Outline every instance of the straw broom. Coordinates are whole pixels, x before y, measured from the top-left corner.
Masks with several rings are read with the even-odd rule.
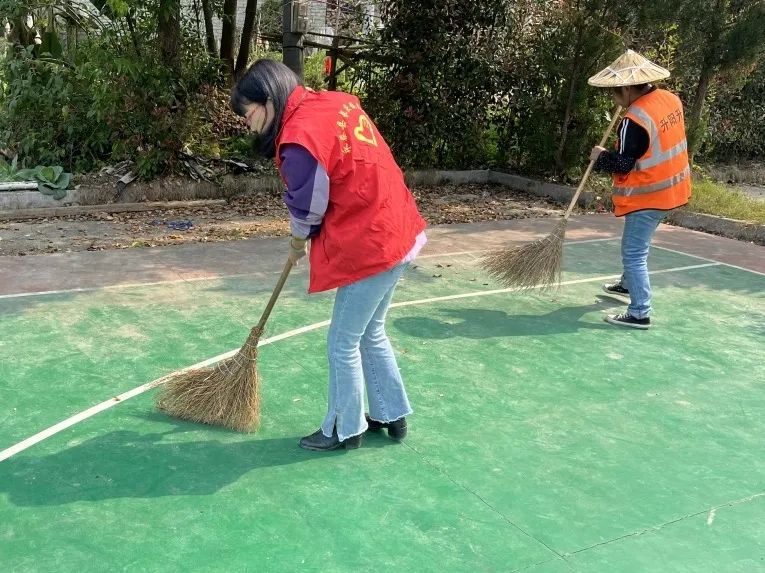
[[[252,431],[260,425],[260,378],[257,369],[257,351],[258,343],[271,312],[292,268],[292,263],[288,260],[258,324],[252,328],[246,342],[234,356],[218,362],[215,366],[184,371],[170,377],[165,383],[156,400],[157,408],[172,416],[190,421],[227,427],[239,431]]]
[[[548,236],[523,246],[497,250],[487,255],[481,262],[482,267],[492,276],[506,286],[526,290],[539,286],[543,288],[557,287],[560,283],[563,254],[563,243],[568,219],[584,187],[596,162],[592,159],[562,219]],[[600,147],[604,146],[621,112],[621,107],[618,107],[600,142]]]

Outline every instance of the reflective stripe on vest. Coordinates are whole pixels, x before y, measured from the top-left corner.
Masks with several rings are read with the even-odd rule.
[[[613,195],[625,196],[629,196],[657,192],[669,188],[683,181],[691,175],[690,169],[688,166],[680,173],[672,177],[656,183],[648,185],[636,187],[614,187],[612,191]]]
[[[687,140],[684,140],[666,151],[661,150],[660,140],[657,128],[652,118],[640,108],[636,106],[630,110],[632,114],[640,118],[650,130],[651,152],[651,156],[646,159],[636,161],[634,168],[637,171],[644,170],[655,166],[678,155],[687,150]]]

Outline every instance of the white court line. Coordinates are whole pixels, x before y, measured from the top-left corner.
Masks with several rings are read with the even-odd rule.
[[[57,290],[24,292],[0,295],[0,300],[5,299],[29,297],[90,292],[101,290],[111,290],[177,284],[182,283],[245,277],[260,274],[259,272],[225,275],[215,275],[199,277],[142,283],[131,283]],[[493,249],[482,249],[484,250],[461,251],[435,254],[419,255],[416,260],[423,259],[464,255],[487,252]],[[604,238],[565,242],[566,245],[616,240],[618,236],[610,238]],[[274,271],[274,274],[280,274],[282,271]]]
[[[740,270],[756,274],[761,276],[765,276],[765,273],[744,267],[739,266],[708,258],[692,254],[682,251],[672,249],[656,245],[651,245],[651,248],[655,248],[674,253],[706,261],[715,263]]]
[[[440,254],[418,255],[415,260],[418,260],[424,258],[431,258],[451,256],[464,255],[488,252],[507,246],[508,245],[500,245],[485,249],[442,253]],[[599,238],[593,239],[573,240],[564,242],[565,245],[581,244],[602,242],[618,240],[621,237],[615,237]]]
[[[219,361],[233,356],[239,349],[235,349],[177,371],[128,391],[90,408],[58,423],[0,452],[0,462],[5,460],[54,435],[68,428],[124,401],[162,384],[175,374],[197,368],[209,366]],[[391,308],[396,308],[464,298],[486,296],[517,291],[516,287],[484,291],[480,291],[409,301],[405,301],[391,304]],[[259,341],[258,347],[269,344],[330,325],[330,321],[326,320],[296,329]],[[721,265],[717,262],[703,264],[652,271],[648,274],[654,275]],[[603,281],[617,278],[621,275],[606,275],[561,282],[561,286]]]
[[[517,287],[474,292],[410,301],[406,301],[390,304],[391,308],[402,307],[443,301],[505,293],[514,292],[521,290]],[[654,271],[650,271],[648,275],[654,275],[696,269],[714,266],[718,266],[722,263],[713,262],[709,263],[672,268]],[[562,286],[567,286],[571,285],[610,280],[620,277],[621,274],[594,277],[564,281],[559,284]],[[536,289],[541,287],[533,287]]]
[[[236,354],[239,349],[235,349],[182,369],[153,381],[142,385],[94,406],[38,433],[7,449],[0,452],[0,462],[66,429],[124,401],[162,384],[175,374],[198,368],[209,366]],[[259,341],[258,347],[329,325],[329,321],[323,321]]]
[[[199,277],[142,283],[131,283],[93,287],[85,287],[70,289],[17,293],[0,295],[0,299],[4,299],[51,295],[90,292],[101,290],[111,290],[115,289],[144,287],[166,285],[190,282],[195,282],[219,279],[236,278],[250,276],[259,273],[241,273],[243,274],[221,275]]]

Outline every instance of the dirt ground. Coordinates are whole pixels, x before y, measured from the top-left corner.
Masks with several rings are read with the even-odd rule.
[[[47,253],[152,247],[197,242],[212,242],[238,240],[259,236],[263,237],[284,236],[289,233],[288,213],[282,201],[280,192],[263,191],[244,197],[233,198],[225,205],[196,208],[108,214],[104,212],[85,215],[21,221],[0,221],[0,254],[21,256]],[[413,192],[423,215],[430,225],[527,218],[558,216],[562,213],[561,207],[538,197],[492,185],[442,185],[435,187],[414,188]]]

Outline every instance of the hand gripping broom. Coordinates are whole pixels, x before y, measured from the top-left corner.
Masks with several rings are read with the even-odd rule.
[[[506,286],[525,290],[540,286],[544,288],[557,287],[560,283],[563,253],[563,243],[568,219],[584,187],[595,164],[595,160],[591,160],[562,220],[558,223],[552,233],[545,237],[527,245],[502,249],[488,254],[481,262],[482,267],[493,277]],[[600,147],[604,146],[621,112],[621,107],[618,107],[600,142]]]
[[[241,431],[252,431],[260,425],[260,378],[257,369],[257,349],[259,341],[271,312],[293,266],[288,260],[258,324],[252,328],[246,341],[237,354],[210,367],[182,371],[170,377],[165,383],[156,400],[157,407],[168,415],[187,420],[226,427]]]

